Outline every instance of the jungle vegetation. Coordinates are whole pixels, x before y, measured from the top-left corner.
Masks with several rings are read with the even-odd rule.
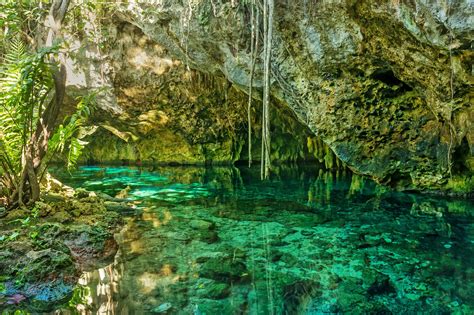
[[[0,200],[8,209],[33,203],[39,199],[42,179],[51,156],[59,152],[64,153],[68,167],[73,167],[77,161],[86,142],[82,141],[79,136],[81,127],[85,124],[91,110],[95,93],[79,98],[75,113],[60,123],[58,120],[63,112],[66,80],[65,60],[66,56],[66,44],[62,32],[62,25],[70,6],[70,0],[55,0],[51,1],[39,0],[5,0],[0,5],[0,32],[0,119],[2,123],[0,127]],[[244,2],[251,14],[251,77],[249,88],[248,114],[249,128],[248,139],[252,142],[250,110],[252,106],[253,93],[252,87],[256,63],[261,62],[264,71],[262,79],[263,83],[261,165],[261,179],[269,178],[271,165],[270,154],[270,95],[271,57],[273,14],[274,7],[273,0],[250,0]],[[251,145],[249,145],[249,167],[252,163]],[[86,1],[85,4],[95,6],[93,2]]]
[[[78,137],[79,128],[90,113],[90,107],[93,96],[88,96],[81,99],[77,106],[77,112],[65,119],[62,125],[58,123],[65,95],[66,72],[64,63],[65,57],[62,49],[61,26],[69,6],[69,0],[54,0],[48,9],[43,1],[33,0],[14,1],[10,0],[1,3],[0,11],[2,15],[0,20],[1,40],[0,95],[0,168],[1,195],[4,203],[8,209],[31,204],[40,198],[40,183],[45,173],[46,167],[53,154],[68,149],[67,160],[70,167],[76,162],[84,144]]]

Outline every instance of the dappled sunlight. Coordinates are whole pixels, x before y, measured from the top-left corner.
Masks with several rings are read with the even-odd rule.
[[[130,253],[136,254],[140,254],[144,252],[146,247],[142,240],[134,240],[129,243],[130,251]]]
[[[160,273],[165,276],[169,276],[173,273],[172,269],[170,265],[166,264],[167,265],[164,265],[161,269]]]
[[[159,284],[159,282],[162,278],[163,277],[159,274],[145,272],[140,277],[139,275],[138,280],[141,286],[141,291],[144,293],[149,293],[156,288]]]
[[[170,265],[166,265],[161,268],[160,273],[152,273],[146,272],[142,274],[138,277],[138,281],[140,285],[141,291],[146,294],[150,293],[157,288],[159,288],[162,290],[166,290],[171,285],[177,283],[180,279],[180,277],[174,274],[171,269]]]
[[[70,302],[75,309],[80,314],[102,314],[106,315],[117,314],[117,301],[115,301],[114,296],[119,292],[120,286],[119,284],[123,274],[118,270],[122,269],[113,263],[107,266],[91,272],[84,272],[78,281],[79,286],[75,291],[73,300]]]
[[[167,225],[173,217],[172,216],[171,212],[167,209],[161,209],[160,214],[157,213],[152,210],[154,209],[146,208],[145,207],[142,217],[143,220],[152,222],[153,226],[153,227],[158,228],[162,226],[163,225]]]

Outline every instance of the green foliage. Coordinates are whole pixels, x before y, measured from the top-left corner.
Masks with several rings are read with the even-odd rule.
[[[38,220],[40,208],[36,205],[30,210],[30,215],[23,219],[16,219],[9,222],[11,224],[19,223],[19,226],[9,234],[0,235],[0,243],[5,242],[13,241],[17,239],[21,235],[26,235],[33,240],[36,240],[39,235]]]
[[[35,52],[28,51],[26,46],[19,38],[14,38],[9,41],[8,53],[4,56],[2,65],[0,69],[0,119],[1,123],[0,128],[0,168],[2,174],[8,174],[10,184],[18,177],[23,167],[24,160],[22,156],[29,141],[36,130],[40,116],[49,101],[53,83],[50,66],[46,61],[47,56],[56,52],[58,47],[48,47]]]
[[[112,9],[121,4],[109,1],[102,1],[82,0],[71,7],[67,16],[65,25],[68,29],[69,33],[81,38],[84,38],[85,41],[95,45],[101,49],[105,48],[109,44],[108,37],[108,31],[106,27],[103,27],[103,21],[109,19],[110,19]],[[93,25],[95,27],[89,27]]]
[[[83,151],[84,146],[88,144],[87,142],[82,140],[83,134],[81,131],[86,124],[94,105],[97,92],[93,92],[79,99],[79,102],[75,113],[69,117],[65,117],[63,124],[60,124],[57,130],[49,142],[49,147],[52,154],[56,152],[63,153],[67,148],[66,162],[67,168],[70,169],[74,168],[77,164],[77,162]]]
[[[56,65],[48,63],[50,59],[49,56],[58,52],[58,46],[43,48],[36,52],[29,51],[24,43],[16,37],[9,41],[9,52],[3,58],[4,62],[0,69],[0,119],[1,123],[0,128],[0,172],[3,176],[0,180],[8,189],[2,189],[2,193],[8,196],[21,184],[21,174],[25,167],[25,160],[24,156],[27,149],[32,143],[34,136],[42,126],[40,120],[49,104],[54,101],[52,70]],[[46,158],[49,158],[56,153],[66,153],[66,161],[69,169],[75,166],[86,142],[81,140],[81,130],[90,115],[96,93],[92,93],[80,99],[75,113],[64,120],[48,141],[49,146]]]
[[[20,234],[18,231],[16,231],[11,234],[10,235],[8,238],[9,241],[12,241],[16,239]]]
[[[14,311],[10,311],[6,310],[2,311],[1,315],[28,315],[32,314],[30,313],[29,312],[25,310],[18,309]]]
[[[41,25],[44,18],[44,14],[48,11],[44,10],[47,6],[48,0],[2,0],[0,3],[0,41],[4,42],[16,36],[24,39],[33,38],[37,30]],[[8,47],[4,45],[0,47],[0,54],[4,54]]]
[[[0,294],[1,294],[5,293],[6,289],[6,286],[2,283],[0,281]]]
[[[27,57],[25,44],[18,40],[13,40],[10,46],[9,53],[5,57],[5,64],[0,70],[0,119],[3,123],[0,127],[0,159],[4,159],[12,165],[15,171],[19,171],[20,165],[11,164],[11,161],[17,161],[21,155],[21,151],[24,140],[24,131],[21,123],[24,115],[24,106],[21,106],[20,110],[16,110],[17,106],[21,103],[24,98],[21,94],[23,87],[22,72],[22,63]]]
[[[462,194],[469,193],[473,191],[474,191],[474,176],[463,176],[455,175],[457,176],[453,176],[448,179],[448,183],[446,185],[446,189],[454,193]]]
[[[36,39],[39,32],[43,32],[50,27],[50,23],[44,23],[45,18],[49,11],[50,1],[38,0],[5,0],[0,3],[4,19],[0,24],[0,40],[2,44],[0,48],[0,118],[2,122],[0,126],[0,191],[3,197],[2,202],[9,208],[26,204],[38,200],[40,193],[39,180],[41,176],[41,169],[47,148],[47,142],[50,138],[54,128],[58,111],[61,107],[64,93],[64,84],[61,78],[64,74],[63,67],[58,67],[56,54],[61,54],[57,46],[32,49],[38,45]],[[51,20],[63,20],[64,12],[57,16],[56,10],[52,10]],[[32,47],[28,47],[25,43],[29,43]]]
[[[21,17],[18,10],[16,1],[10,1],[6,0],[0,2],[0,30],[2,31],[0,35],[2,40],[4,36],[8,36],[8,34],[14,33],[18,33],[21,29],[22,22]]]
[[[79,285],[74,289],[73,294],[71,298],[68,303],[68,305],[71,309],[76,310],[78,305],[88,305],[88,300],[91,296],[91,291],[89,287]]]
[[[1,235],[0,236],[0,243],[5,242],[13,241],[17,239],[20,235],[21,234],[17,231],[13,231],[11,234]]]
[[[4,160],[12,169],[8,171],[18,172],[21,167],[21,153],[35,129],[44,103],[53,84],[50,70],[45,61],[45,56],[53,52],[55,48],[44,49],[37,53],[28,52],[25,45],[19,39],[13,39],[10,43],[9,53],[4,58],[4,63],[0,71],[0,119],[3,123],[0,127],[0,160]]]

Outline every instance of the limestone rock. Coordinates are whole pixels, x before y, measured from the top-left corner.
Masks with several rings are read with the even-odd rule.
[[[276,159],[303,160],[314,147],[311,143],[293,134],[300,132],[310,136],[318,135],[338,157],[323,156],[322,162],[330,165],[341,161],[357,173],[370,176],[380,182],[399,188],[440,189],[472,191],[472,158],[474,151],[474,108],[472,104],[472,17],[469,0],[452,2],[368,0],[362,1],[318,1],[310,4],[303,0],[278,2],[275,7],[274,36],[272,51],[272,100],[278,110],[272,113],[273,122],[283,115],[296,117],[300,126],[299,132],[280,125],[274,139]],[[109,131],[101,130],[97,135],[98,142],[89,153],[90,159],[141,160],[169,163],[208,163],[233,162],[241,158],[246,137],[246,97],[243,92],[249,84],[250,54],[249,5],[223,2],[196,1],[192,7],[175,1],[116,4],[104,22],[108,37],[103,38],[105,49],[94,54],[82,50],[72,56],[84,78],[91,78],[89,84],[69,84],[79,90],[99,83],[112,87],[104,99],[97,120],[105,120],[118,130],[135,135],[138,141],[111,140]],[[256,91],[261,88],[262,67],[257,63],[254,85]],[[448,186],[450,175],[459,175],[461,179]],[[252,116],[258,121],[259,106],[254,106]]]

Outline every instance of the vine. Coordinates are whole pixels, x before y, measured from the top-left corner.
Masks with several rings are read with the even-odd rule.
[[[252,137],[251,112],[253,95],[253,83],[255,68],[256,61],[259,47],[259,38],[258,34],[259,26],[259,11],[256,7],[256,3],[255,0],[252,0],[251,9],[251,68],[249,86],[248,97],[248,106],[247,111],[248,117],[248,156],[249,160],[248,165],[250,168],[252,164]]]
[[[262,140],[261,173],[261,179],[269,179],[271,167],[270,150],[271,146],[270,129],[269,97],[271,68],[270,66],[271,62],[271,54],[273,26],[273,18],[274,4],[273,0],[264,0],[264,50],[264,81],[262,114]]]
[[[453,139],[455,136],[455,128],[453,124],[453,116],[454,108],[453,110],[454,96],[454,74],[455,76],[454,70],[452,54],[452,45],[454,36],[453,31],[449,28],[448,21],[446,21],[446,26],[449,31],[449,41],[448,48],[449,52],[450,68],[450,93],[451,99],[449,111],[448,124],[449,128],[450,140],[447,155],[447,162],[448,172],[451,178],[452,176],[452,159]],[[451,4],[448,0],[447,17],[448,19],[450,15]]]

